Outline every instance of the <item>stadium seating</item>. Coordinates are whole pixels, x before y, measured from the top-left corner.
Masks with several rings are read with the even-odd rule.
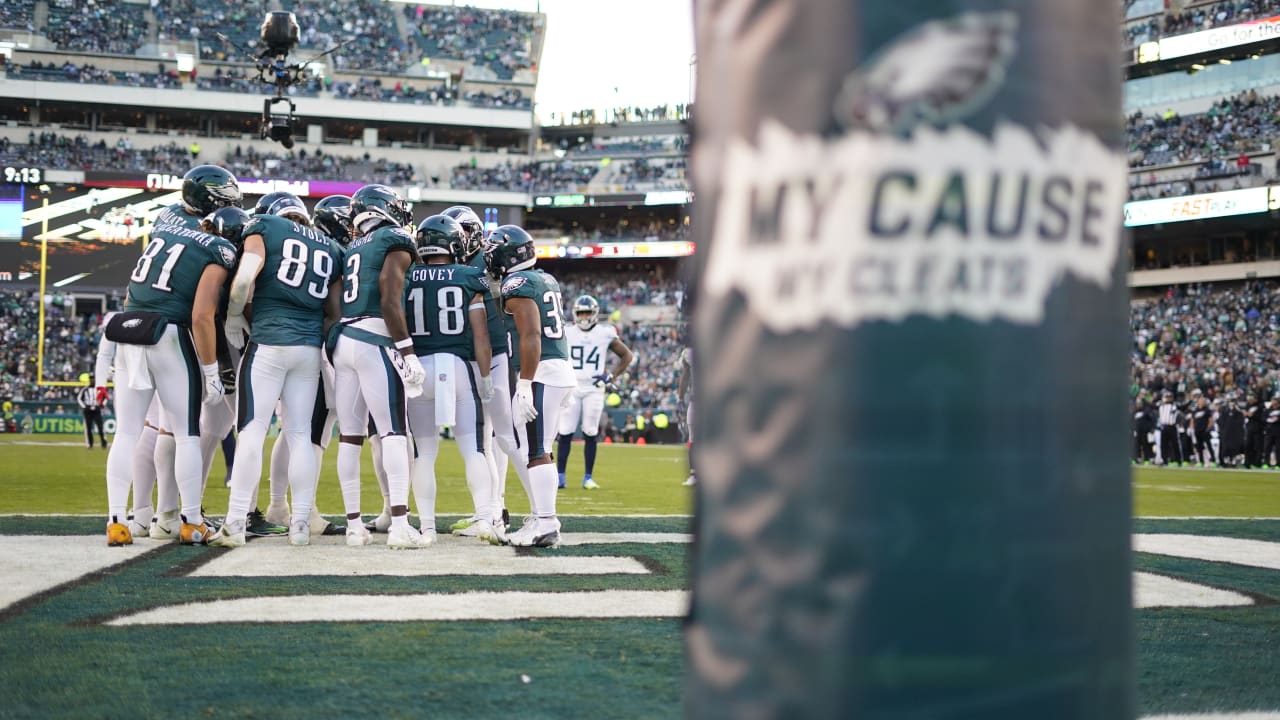
[[[1260,96],[1253,90],[1231,98],[1223,99],[1203,114],[1185,115],[1168,112],[1163,115],[1149,115],[1140,111],[1127,118],[1126,128],[1131,167],[1144,167],[1177,163],[1204,162],[1214,159],[1234,158],[1243,153],[1269,149],[1280,125],[1280,96]]]
[[[456,189],[495,190],[534,193],[547,193],[575,189],[590,182],[598,170],[596,164],[576,164],[566,161],[547,161],[521,164],[509,162],[491,167],[475,167],[471,165],[461,165],[452,169],[451,186]]]
[[[1172,11],[1136,19],[1124,27],[1124,35],[1127,45],[1132,46],[1170,36],[1178,35],[1247,22],[1280,14],[1280,0],[1224,0],[1213,4],[1204,4],[1186,8],[1180,12]],[[1126,16],[1129,16],[1129,9],[1134,3],[1126,0]]]
[[[51,0],[48,5],[48,19],[44,34],[60,49],[104,54],[133,55],[148,37],[148,27],[142,5],[127,3],[97,3],[90,0]]]
[[[533,67],[530,54],[535,34],[541,30],[536,16],[505,10],[433,5],[410,5],[402,10],[423,58],[463,60],[475,65],[489,68],[501,80],[510,80],[516,71]]]
[[[122,138],[114,145],[108,145],[104,139],[95,144],[89,142],[85,136],[69,136],[48,132],[36,133],[32,131],[26,144],[12,143],[5,139],[0,139],[0,160],[8,164],[26,164],[67,169],[128,171],[141,173],[162,172],[180,175],[191,167],[191,157],[187,148],[176,143],[145,149],[133,149],[127,138]]]
[[[25,29],[33,29],[35,0],[5,0],[0,6],[0,28]]]

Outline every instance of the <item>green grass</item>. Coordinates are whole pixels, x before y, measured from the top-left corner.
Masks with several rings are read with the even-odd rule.
[[[1264,471],[1245,471],[1141,467],[1134,470],[1134,488],[1137,517],[1172,517],[1195,516],[1220,517],[1280,517],[1280,473]]]
[[[65,514],[106,513],[105,469],[107,452],[101,449],[85,450],[76,436],[0,435],[0,513]],[[599,445],[594,477],[602,488],[590,491],[582,490],[582,445],[576,443],[567,468],[568,487],[558,495],[558,511],[567,514],[690,514],[693,492],[681,484],[687,475],[686,451],[678,446]],[[437,514],[470,514],[473,508],[465,482],[462,463],[452,441],[444,441],[437,462]],[[331,445],[324,459],[317,499],[319,509],[326,514],[341,514],[343,507],[335,470],[336,447]],[[220,451],[214,462],[204,499],[205,509],[217,517],[223,515],[229,498],[223,483],[225,468]],[[366,450],[363,457],[362,510],[367,514],[376,514],[383,504],[372,470],[371,454]],[[508,473],[507,506],[514,515],[528,512],[528,502],[513,469]],[[266,471],[273,439],[264,450],[264,471],[259,493],[259,505],[265,510],[269,496]]]

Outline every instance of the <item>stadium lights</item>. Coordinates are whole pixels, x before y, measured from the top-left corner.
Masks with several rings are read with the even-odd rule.
[[[1233,62],[1229,59],[1225,58],[1220,58],[1218,62],[1222,65],[1229,65]]]
[[[1192,70],[1197,72],[1205,68],[1204,64],[1196,63],[1191,65]]]

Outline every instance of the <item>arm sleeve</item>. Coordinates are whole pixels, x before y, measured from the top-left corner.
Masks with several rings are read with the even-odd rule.
[[[105,332],[106,325],[116,313],[112,312],[104,315],[102,325],[102,333],[97,350],[95,362],[95,387],[104,387],[110,378],[114,359],[116,352],[116,343],[107,339]]]

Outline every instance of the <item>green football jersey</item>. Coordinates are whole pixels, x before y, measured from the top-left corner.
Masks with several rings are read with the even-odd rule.
[[[379,228],[370,233],[352,241],[346,249],[342,304],[342,318],[381,317],[381,295],[379,281],[383,265],[388,254],[401,249],[409,252],[415,263],[418,259],[415,241],[409,233],[400,227],[389,226]]]
[[[180,203],[176,203],[163,209],[158,215],[153,226],[170,225],[176,225],[200,231],[202,218],[187,212],[184,205]]]
[[[245,227],[244,236],[261,235],[264,244],[265,262],[255,282],[252,298],[253,310],[252,341],[262,345],[283,346],[302,345],[320,347],[323,339],[324,307],[331,281],[341,264],[341,257],[330,238],[319,231],[279,216],[259,214]]]
[[[192,308],[200,279],[207,265],[216,264],[230,271],[236,266],[237,252],[231,243],[219,237],[177,225],[157,225],[152,230],[149,241],[131,276],[125,309],[160,313],[172,323],[190,327]]]
[[[486,282],[486,290],[484,294],[488,324],[488,329],[492,351],[494,355],[509,352],[507,332],[507,326],[488,281],[488,277],[483,252],[477,252],[469,262],[470,266],[479,270]]]
[[[472,267],[456,264],[418,265],[411,268],[406,281],[405,296],[406,318],[416,354],[450,353],[470,361],[475,360],[473,335],[468,316],[468,308],[472,298],[478,294],[484,297],[489,289],[487,280],[481,272]]]
[[[537,303],[541,319],[542,337],[540,360],[562,359],[568,361],[568,351],[564,328],[564,317],[560,288],[555,278],[537,268],[509,274],[502,282],[501,295],[505,306],[507,300],[518,297],[529,298]],[[520,368],[519,333],[513,321],[510,325],[511,339],[511,365],[518,372]]]

